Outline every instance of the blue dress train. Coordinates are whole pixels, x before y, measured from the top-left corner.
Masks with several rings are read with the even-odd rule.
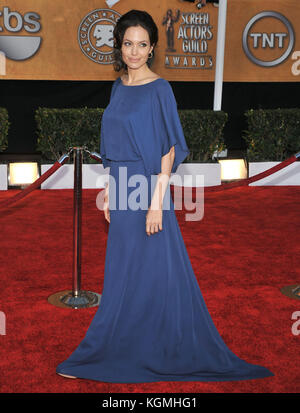
[[[144,176],[147,188],[143,193],[149,207],[153,190],[151,175],[157,178],[161,167],[161,158],[175,144],[175,160],[172,169],[173,173],[189,153],[178,114],[176,101],[171,86],[167,80],[160,78],[143,85],[125,86],[119,77],[113,84],[110,101],[103,115],[101,125],[101,154],[104,168],[109,167],[110,191],[110,221],[106,249],[104,282],[100,304],[84,338],[72,354],[56,368],[57,372],[82,378],[115,383],[136,383],[166,381],[226,381],[262,378],[275,375],[265,367],[248,363],[238,357],[228,348],[218,332],[210,316],[191,265],[174,210],[169,184],[164,199],[162,231],[147,236],[145,224],[147,208],[124,208],[124,199],[134,198],[138,204],[141,199],[133,182],[137,174]]]

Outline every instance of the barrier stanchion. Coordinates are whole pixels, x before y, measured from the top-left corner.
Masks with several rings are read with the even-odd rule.
[[[73,291],[62,291],[52,295],[47,299],[50,303],[59,307],[67,307],[75,309],[82,308],[93,307],[99,305],[101,299],[101,295],[93,292],[81,290],[81,237],[82,215],[82,152],[84,148],[80,147],[74,147],[73,150],[74,174],[74,184],[73,207]]]

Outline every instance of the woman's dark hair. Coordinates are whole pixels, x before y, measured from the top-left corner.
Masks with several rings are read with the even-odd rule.
[[[114,39],[114,43],[113,56],[114,60],[113,67],[114,65],[114,70],[118,72],[122,69],[127,70],[127,66],[124,62],[122,58],[122,54],[121,49],[125,32],[127,28],[132,27],[141,26],[148,32],[150,41],[150,45],[153,46],[152,55],[147,62],[148,68],[152,65],[154,58],[154,50],[156,45],[158,41],[158,29],[153,19],[150,14],[145,11],[137,10],[133,9],[121,16],[117,22],[113,32]]]

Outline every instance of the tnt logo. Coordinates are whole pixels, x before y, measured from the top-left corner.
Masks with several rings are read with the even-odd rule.
[[[253,17],[247,24],[243,33],[243,49],[248,58],[254,63],[263,67],[272,67],[278,65],[286,60],[292,51],[295,43],[295,36],[293,27],[286,17],[279,13],[271,11],[264,11]]]
[[[3,7],[3,9],[0,13],[0,50],[5,54],[6,58],[17,61],[21,60],[25,60],[33,56],[39,49],[41,42],[41,37],[37,36],[7,35],[3,33],[7,32],[12,33],[17,33],[23,30],[29,33],[36,33],[40,30],[41,26],[39,21],[40,17],[37,13],[31,12],[26,13],[23,17],[18,11],[10,11],[9,7]]]
[[[0,335],[6,335],[6,317],[4,312],[0,311]]]

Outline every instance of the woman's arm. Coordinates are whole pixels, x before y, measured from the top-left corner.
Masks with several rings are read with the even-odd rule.
[[[171,172],[175,157],[175,149],[173,145],[169,152],[161,158],[161,172],[158,176],[156,184],[151,201],[151,203],[146,216],[146,231],[147,235],[151,235],[158,231],[158,229],[162,230],[162,213],[163,201],[164,197],[168,184]]]
[[[171,172],[175,157],[175,149],[173,145],[169,152],[161,158],[161,172],[158,176],[155,188],[153,194],[150,206],[147,213],[146,218],[146,231],[148,235],[154,234],[158,229],[162,230],[162,209],[164,196],[167,188]],[[110,224],[109,201],[109,183],[107,183],[104,194],[104,212],[105,218]]]
[[[110,224],[110,219],[109,202],[109,182],[108,182],[105,188],[104,197],[104,205],[103,207],[105,218]]]

